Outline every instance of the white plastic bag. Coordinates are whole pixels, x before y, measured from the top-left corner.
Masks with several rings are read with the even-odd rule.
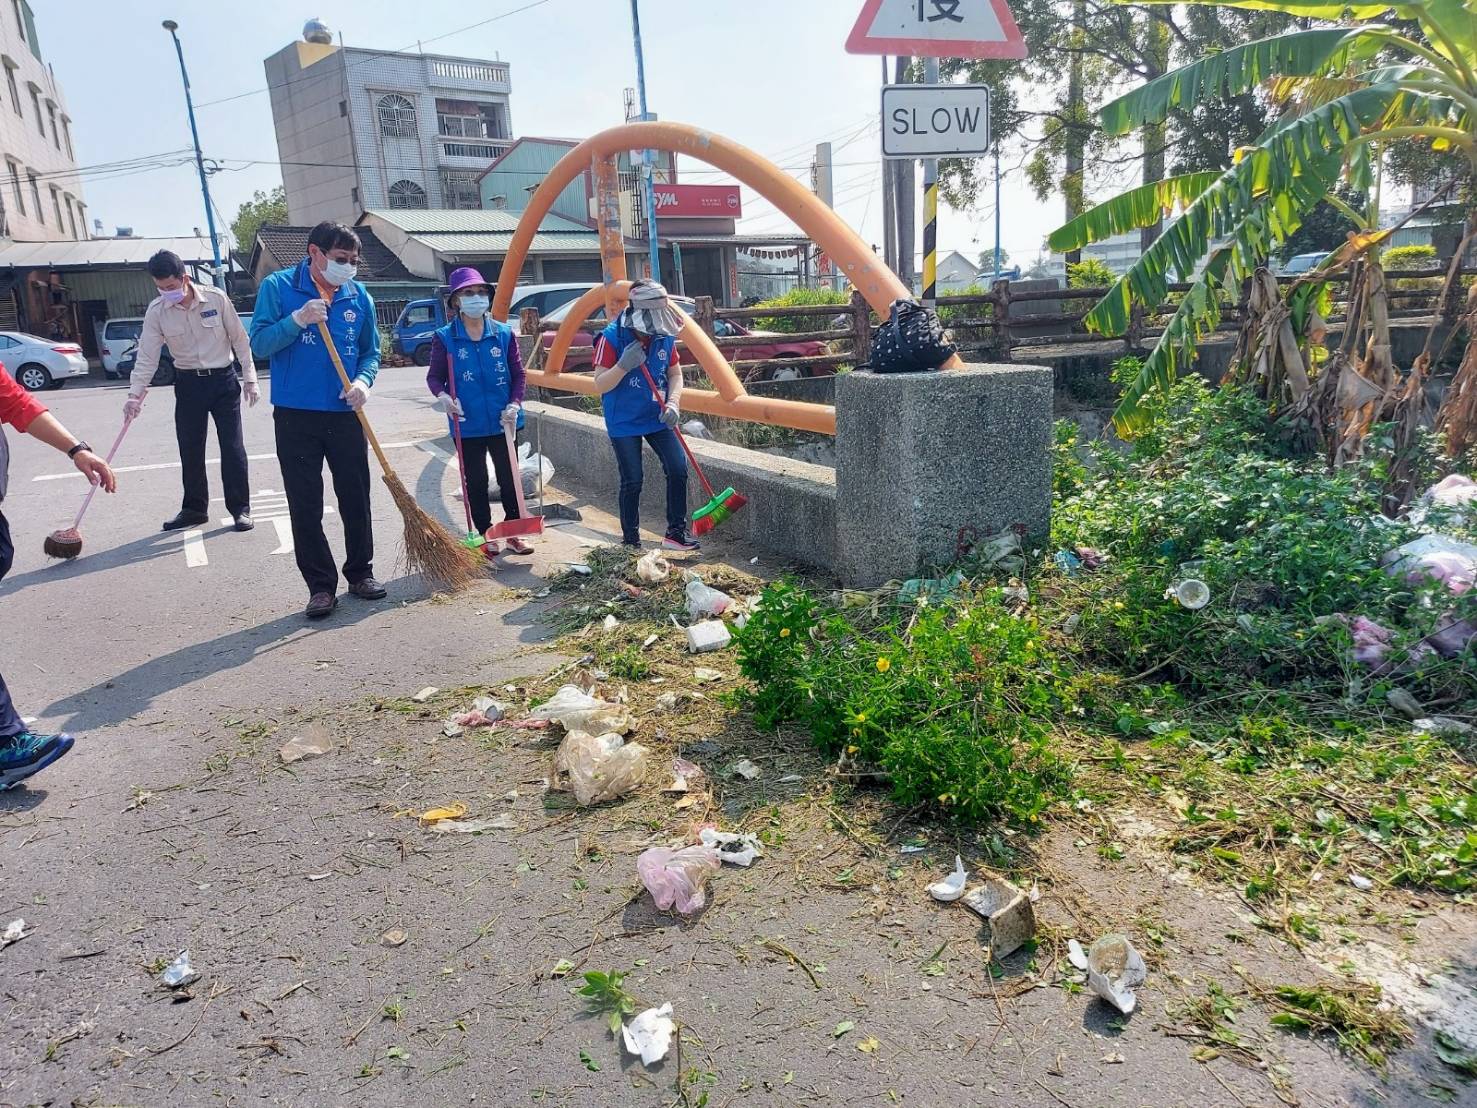
[[[1147,971],[1141,955],[1124,935],[1110,934],[1095,941],[1085,956],[1089,988],[1124,1014],[1131,1014],[1136,1006],[1135,988],[1146,980]]]
[[[629,733],[632,723],[629,711],[622,706],[591,695],[572,685],[563,685],[551,699],[531,712],[531,718],[557,721],[568,731],[583,731],[591,733]]]
[[[555,759],[555,770],[560,773],[568,773],[575,760],[576,751],[587,751],[596,758],[604,758],[625,744],[621,734],[607,733],[596,736],[583,731],[572,731],[565,736],[556,752]]]
[[[542,479],[545,484],[551,481],[555,473],[555,467],[545,456],[532,453],[530,443],[525,442],[518,445],[519,468],[525,497],[536,496],[539,488],[540,470],[542,470]],[[500,487],[494,482],[488,493],[494,500],[501,495]]]
[[[695,577],[688,581],[686,588],[689,619],[696,620],[711,616],[718,616],[735,604],[734,599],[726,593],[708,586]]]
[[[1417,584],[1428,578],[1441,582],[1454,594],[1460,595],[1470,590],[1477,581],[1477,546],[1439,534],[1430,534],[1407,543],[1386,554],[1384,560],[1390,573],[1403,576],[1408,583]]]
[[[757,836],[752,833],[728,833],[705,827],[699,832],[701,845],[718,850],[720,861],[748,868],[756,858],[762,857],[763,851]]]
[[[640,558],[636,564],[636,572],[639,579],[643,582],[649,584],[656,584],[665,581],[671,573],[671,566],[667,559],[657,550],[652,550]]]
[[[675,851],[659,847],[649,848],[638,857],[637,868],[640,879],[660,910],[667,910],[673,907],[681,914],[691,914],[705,905],[705,886],[707,881],[721,866],[720,852],[708,846],[690,846]]]

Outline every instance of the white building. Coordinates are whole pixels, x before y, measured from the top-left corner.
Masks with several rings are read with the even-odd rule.
[[[5,72],[5,89],[0,91],[0,149],[6,164],[0,172],[0,235],[22,241],[45,241],[88,238],[86,213],[65,99],[50,66],[43,59],[32,10],[26,0],[13,0],[0,6],[0,60]]]
[[[308,226],[329,218],[352,224],[363,212],[373,209],[480,209],[479,174],[511,145],[510,75],[507,63],[443,55],[378,51],[337,46],[322,25],[313,20],[304,28],[304,38],[264,61],[291,224]]]

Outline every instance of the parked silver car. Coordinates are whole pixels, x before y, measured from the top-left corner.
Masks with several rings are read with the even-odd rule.
[[[23,387],[33,392],[62,387],[68,379],[88,376],[89,366],[80,346],[72,342],[51,340],[21,332],[0,331],[0,362]]]

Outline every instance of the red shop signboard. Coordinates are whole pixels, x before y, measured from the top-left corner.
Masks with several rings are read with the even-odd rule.
[[[653,188],[657,218],[739,218],[741,214],[740,188],[736,185],[654,184]]]

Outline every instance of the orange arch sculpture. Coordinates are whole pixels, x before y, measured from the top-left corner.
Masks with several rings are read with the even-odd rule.
[[[910,297],[910,291],[831,208],[762,156],[730,140],[690,125],[666,122],[641,122],[615,127],[586,139],[562,158],[535,191],[521,217],[502,266],[492,307],[493,317],[505,321],[516,281],[542,218],[550,212],[558,195],[585,170],[593,166],[597,180],[610,178],[611,161],[621,150],[658,149],[693,157],[726,172],[767,199],[796,223],[834,262],[839,273],[861,292],[873,309],[885,316],[893,299]],[[835,411],[831,406],[749,396],[726,359],[695,321],[688,319],[679,335],[718,391],[687,389],[683,395],[684,407],[695,411],[835,434]],[[556,335],[545,370],[527,375],[532,384],[594,395],[593,381],[583,376],[560,374],[574,334],[599,304],[605,304],[609,317],[624,299],[627,287],[624,248],[617,233],[611,234],[609,204],[600,205],[604,284],[584,294],[569,312]]]

